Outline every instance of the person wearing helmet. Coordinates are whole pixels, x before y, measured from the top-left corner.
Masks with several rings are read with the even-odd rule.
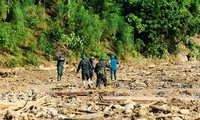
[[[91,67],[90,71],[89,69],[89,74],[90,80],[92,80],[94,67],[94,57],[91,57],[89,60]]]
[[[107,87],[108,86],[107,81],[106,71],[106,67],[108,67],[110,66],[106,63],[105,58],[103,55],[100,59],[100,60],[96,65],[94,70],[97,75],[96,87],[99,88],[100,88],[101,81],[103,81],[105,87]]]
[[[117,79],[116,75],[117,69],[117,64],[119,64],[118,60],[116,59],[115,59],[114,55],[111,55],[110,58],[111,58],[110,63],[110,67],[111,65],[110,70],[110,76],[112,81],[113,79],[113,74],[114,76],[115,81]]]
[[[90,84],[89,77],[89,69],[91,69],[91,66],[88,60],[87,60],[85,55],[83,54],[81,57],[82,59],[79,63],[78,67],[76,72],[78,73],[81,68],[82,72],[82,79],[84,88],[88,88],[89,87],[90,89],[90,85],[89,82]]]
[[[65,67],[63,67],[65,60],[62,54],[60,55],[59,56],[57,62],[57,80],[60,81],[61,81],[63,73],[63,68]]]

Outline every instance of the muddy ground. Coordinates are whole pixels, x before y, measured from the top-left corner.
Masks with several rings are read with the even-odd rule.
[[[92,81],[92,88],[86,89],[82,88],[81,74],[76,74],[77,63],[66,64],[62,81],[56,81],[56,63],[47,66],[31,67],[24,68],[4,69],[0,69],[0,119],[13,120],[60,120],[75,119],[112,120],[190,120],[200,120],[200,62],[194,61],[188,62],[179,62],[175,63],[165,62],[147,62],[138,64],[134,63],[125,64],[121,63],[118,67],[118,81],[111,81],[109,77],[109,68],[107,72],[109,87],[104,89],[103,85],[100,90],[95,88],[95,76]]]

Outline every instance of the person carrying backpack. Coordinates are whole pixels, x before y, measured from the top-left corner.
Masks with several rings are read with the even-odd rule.
[[[106,57],[101,57],[100,61],[96,64],[94,71],[97,75],[96,87],[99,88],[100,88],[101,81],[103,81],[105,87],[107,87],[108,86],[107,81],[106,71],[106,67],[108,67],[110,66],[106,63],[105,58]]]
[[[91,67],[90,71],[89,69],[89,74],[90,80],[92,80],[94,67],[94,57],[91,57],[89,60]]]
[[[115,81],[117,79],[116,75],[117,69],[117,64],[119,64],[118,60],[116,59],[115,59],[114,55],[111,55],[110,58],[111,58],[110,65],[111,66],[110,69],[110,75],[112,81],[113,79],[113,74],[114,76]]]
[[[89,69],[91,69],[91,66],[88,60],[87,60],[85,55],[82,55],[81,57],[82,59],[79,63],[76,73],[78,73],[81,68],[82,70],[82,76],[83,84],[84,88],[85,88],[89,87],[90,89],[90,86],[89,82],[90,84],[89,77]]]

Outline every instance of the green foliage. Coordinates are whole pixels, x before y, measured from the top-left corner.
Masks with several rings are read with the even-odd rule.
[[[0,3],[0,20],[5,20],[7,17],[7,6],[4,0],[1,0]]]
[[[48,32],[44,31],[42,31],[42,32],[38,38],[38,42],[37,46],[39,49],[40,51],[41,49],[42,54],[45,55],[53,55],[55,49],[54,44],[50,41],[48,35],[49,37]]]
[[[12,67],[13,68],[18,66],[19,65],[17,60],[14,58],[10,60],[9,63],[9,67]]]
[[[55,19],[60,21],[64,22],[65,17],[67,17],[69,13],[68,8],[69,7],[65,4],[68,3],[68,0],[59,0],[56,2],[56,6],[55,10],[57,14],[55,17]]]
[[[104,30],[103,39],[106,38],[111,39],[111,40],[116,38],[116,34],[119,26],[119,24],[121,20],[120,16],[114,13],[106,15],[104,15],[108,17],[105,17],[105,23],[104,21],[105,26],[104,24]]]
[[[137,17],[138,16],[133,15],[135,14],[130,13],[130,14],[126,16],[128,23],[132,25],[130,26],[133,26],[135,28],[135,32],[136,32],[140,33],[145,31],[146,27],[145,29],[146,25],[144,24],[142,24],[142,19]]]
[[[137,40],[136,38],[134,44],[135,42],[134,46],[135,44],[135,49],[138,51],[142,51],[142,50],[145,46],[144,42],[140,39],[138,38]]]
[[[21,32],[25,31],[24,30],[24,18],[23,13],[21,8],[17,6],[15,6],[13,12],[13,19],[14,21],[17,26],[17,30],[19,30]]]
[[[71,39],[76,43],[72,46],[77,45],[76,42],[80,42],[79,38],[81,39],[81,43],[83,43],[83,46],[81,47],[79,46],[82,50],[82,47],[85,52],[86,51],[95,47],[94,45],[100,40],[102,33],[103,30],[102,29],[101,22],[98,16],[96,15],[91,14],[88,10],[86,10],[84,6],[80,5],[79,2],[70,2],[72,3],[68,6],[70,13],[69,20],[68,22],[69,28],[67,31],[70,33],[75,33],[76,37],[77,36],[79,37],[76,39]]]
[[[26,59],[25,57],[24,62],[27,64],[36,65],[37,66],[39,62],[38,61],[38,56],[31,52],[27,52],[25,55]]]
[[[175,0],[171,1],[161,0],[156,2],[153,0],[137,0],[139,1],[134,1],[125,3],[128,9],[125,9],[125,14],[127,14],[127,22],[134,27],[135,39],[139,38],[144,41],[145,47],[146,48],[142,50],[149,56],[162,56],[163,52],[167,50],[168,52],[172,53],[176,53],[177,46],[176,46],[180,41],[184,41],[184,39],[188,36],[194,35],[194,34],[198,33],[199,29],[198,25],[199,25],[197,14],[198,14],[199,4],[197,4],[196,0],[187,0],[181,1]],[[134,11],[130,11],[130,9],[134,9]],[[194,24],[198,26],[193,26]],[[173,50],[170,48],[174,48]]]
[[[80,37],[75,35],[75,33],[71,33],[69,37],[67,36],[66,35],[64,39],[65,41],[64,42],[67,47],[72,50],[77,51],[83,51],[84,47],[83,46],[83,41]]]
[[[200,59],[200,46],[199,46],[191,39],[187,39],[185,42],[185,46],[190,49],[190,54],[189,52],[190,57],[197,58],[199,61]]]
[[[180,42],[184,42],[187,47],[191,50],[191,54],[196,56],[198,59],[199,53],[199,47],[190,42],[186,39],[195,35],[199,35],[200,31],[200,5],[198,0],[161,0],[157,1],[153,0],[77,0],[51,0],[47,1],[39,0],[19,0],[15,1],[11,0],[1,0],[0,3],[0,49],[1,53],[6,53],[11,54],[12,58],[7,61],[12,67],[22,64],[38,64],[37,56],[42,56],[51,61],[61,46],[74,57],[68,57],[74,59],[82,53],[98,57],[105,56],[107,51],[115,53],[118,58],[125,58],[126,55],[132,55],[137,58],[140,54],[140,53],[148,57],[154,57],[161,58],[169,53],[173,54],[177,53],[178,48],[177,44]]]
[[[125,55],[126,52],[131,52],[133,49],[133,27],[127,24],[124,19],[125,18],[120,15],[121,13],[121,5],[116,2],[117,1],[110,0],[105,2],[104,1],[102,12],[102,16],[104,20],[104,29],[102,39],[107,39],[111,41],[113,45],[113,49],[119,57],[119,58]],[[109,9],[112,7],[113,7],[113,9]]]
[[[0,47],[1,51],[4,50],[2,51],[6,51],[9,46],[9,35],[10,37],[9,31],[10,33],[12,29],[11,28],[10,24],[8,23],[1,23],[0,26],[1,27],[0,32],[0,40],[1,46]]]
[[[1,42],[0,50],[2,51],[6,51],[11,54],[15,54],[16,56],[16,52],[17,52],[19,48],[18,43],[19,38],[20,40],[20,36],[15,29],[14,31],[12,27],[9,23],[3,23],[1,24],[0,25],[1,29],[0,30],[0,44]]]
[[[49,19],[45,12],[44,8],[43,7],[35,6],[24,6],[23,9],[24,17],[26,26],[30,28],[38,30],[39,29],[43,29],[43,28],[47,29],[47,23],[46,23]]]

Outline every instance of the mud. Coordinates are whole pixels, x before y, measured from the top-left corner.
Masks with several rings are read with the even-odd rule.
[[[43,120],[86,119],[106,119],[110,120],[114,119],[119,120],[123,119],[126,120],[172,120],[196,120],[200,119],[200,62],[196,61],[192,61],[190,62],[178,63],[162,62],[158,62],[139,64],[134,63],[128,64],[121,63],[118,67],[118,77],[117,81],[111,81],[109,77],[109,68],[107,72],[109,87],[104,89],[103,84],[100,90],[95,88],[95,76],[92,81],[92,88],[88,89],[83,88],[81,80],[81,74],[75,74],[77,64],[66,64],[64,74],[61,82],[56,80],[57,75],[56,70],[55,63],[49,66],[29,67],[25,68],[5,69],[0,69],[0,81],[1,79],[0,88],[0,119],[21,120]]]

